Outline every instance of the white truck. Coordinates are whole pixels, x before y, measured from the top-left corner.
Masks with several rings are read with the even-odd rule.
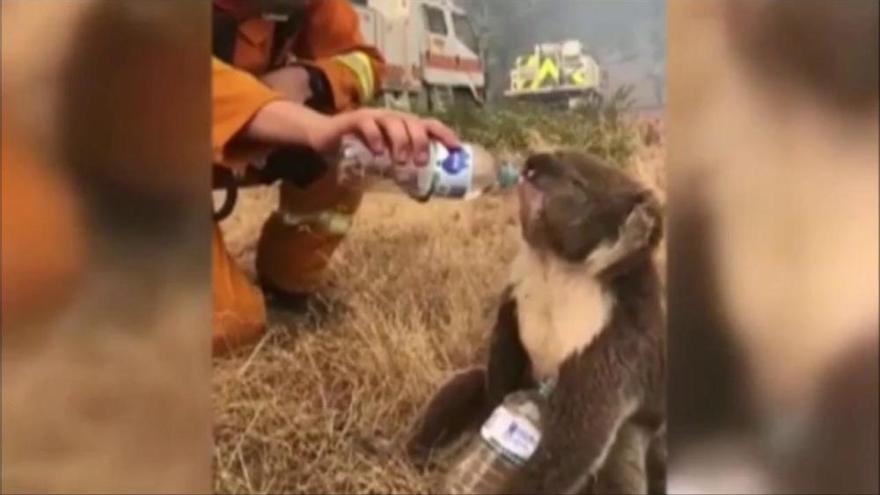
[[[382,87],[382,97],[387,105],[401,108],[440,109],[454,99],[466,99],[478,102],[483,100],[485,81],[483,67],[479,54],[478,39],[465,11],[450,0],[351,0],[360,17],[361,30],[367,42],[375,46],[385,56],[386,66]]]

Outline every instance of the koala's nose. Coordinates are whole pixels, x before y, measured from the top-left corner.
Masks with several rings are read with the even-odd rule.
[[[527,165],[524,170],[522,176],[526,181],[533,182],[535,181],[538,175],[538,169],[531,165]]]

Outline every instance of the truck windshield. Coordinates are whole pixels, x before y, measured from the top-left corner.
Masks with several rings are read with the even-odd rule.
[[[423,11],[429,32],[433,34],[445,36],[448,34],[445,16],[443,10],[427,5],[423,5]]]
[[[459,14],[452,14],[453,21],[456,37],[462,41],[469,49],[475,53],[479,52],[478,40],[470,22],[466,16]]]

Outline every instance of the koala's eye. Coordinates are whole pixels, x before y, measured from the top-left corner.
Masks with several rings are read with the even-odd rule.
[[[588,189],[590,182],[585,178],[575,175],[569,175],[568,178],[572,184],[580,189]]]

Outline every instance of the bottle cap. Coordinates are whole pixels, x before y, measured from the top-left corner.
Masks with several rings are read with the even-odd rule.
[[[498,184],[501,189],[507,189],[517,184],[520,175],[519,172],[513,164],[509,162],[505,162],[498,168],[497,179]]]

